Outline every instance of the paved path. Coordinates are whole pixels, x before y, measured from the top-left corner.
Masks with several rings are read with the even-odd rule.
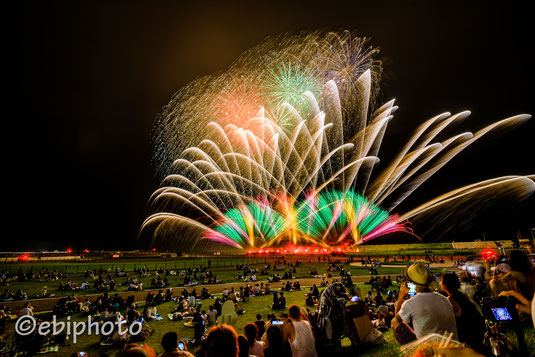
[[[453,269],[455,268],[452,262],[445,262],[443,263],[431,263],[431,268],[439,268],[437,269],[444,268]],[[405,268],[413,263],[411,262],[412,263],[402,264],[381,264],[380,268]],[[369,267],[370,265],[371,264],[365,265],[364,265],[360,262],[353,262],[349,265],[355,267]]]

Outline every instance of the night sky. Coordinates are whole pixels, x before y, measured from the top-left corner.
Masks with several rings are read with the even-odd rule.
[[[10,67],[4,67],[7,91],[3,129],[4,187],[2,249],[135,249],[139,226],[147,214],[146,207],[149,196],[160,184],[151,161],[153,147],[151,141],[153,126],[163,107],[181,86],[200,76],[226,69],[240,54],[266,38],[290,31],[322,29],[356,29],[360,35],[372,37],[371,45],[380,46],[384,66],[383,101],[395,98],[400,108],[389,126],[380,156],[387,157],[400,147],[418,124],[441,112],[471,110],[473,115],[458,128],[475,130],[496,120],[522,113],[535,114],[533,95],[534,67],[532,14],[525,5],[504,2],[495,7],[486,2],[395,2],[323,1],[281,2],[91,1],[57,2],[19,2],[17,9],[3,12],[9,21],[4,56],[12,61]],[[462,185],[505,174],[535,174],[534,145],[535,118],[525,124],[503,134],[488,137],[463,152],[419,189],[408,204],[416,204]],[[484,231],[489,239],[512,238],[519,229],[527,233],[527,228],[535,226],[535,200],[532,196],[528,201],[505,208],[499,206],[477,219],[475,226],[464,234],[465,239],[480,238]]]

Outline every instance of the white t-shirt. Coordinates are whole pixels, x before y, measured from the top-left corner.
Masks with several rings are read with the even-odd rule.
[[[249,347],[249,354],[250,356],[254,356],[263,357],[264,343],[264,342],[255,340],[254,345]]]
[[[454,333],[453,338],[457,340],[457,335],[456,322],[453,307],[444,295],[434,292],[421,292],[404,302],[399,312],[399,315],[405,323],[412,323],[417,339],[432,333],[444,334],[445,332]]]
[[[25,316],[27,315],[29,316],[33,316],[33,310],[30,308],[26,307],[21,310],[21,316]]]

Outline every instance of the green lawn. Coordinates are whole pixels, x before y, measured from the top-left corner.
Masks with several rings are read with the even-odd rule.
[[[157,354],[163,353],[160,343],[161,339],[166,332],[171,331],[176,331],[181,338],[191,339],[193,336],[193,329],[184,326],[184,321],[170,321],[167,317],[167,313],[171,313],[175,306],[175,302],[168,302],[158,306],[158,312],[165,320],[150,322],[148,323],[153,331],[153,335],[148,338],[145,343],[154,348]],[[257,313],[261,314],[265,320],[267,314],[275,311],[267,306],[272,303],[272,295],[265,296],[253,297],[247,302],[239,304],[239,307],[245,311],[244,315],[238,316],[237,322],[235,326],[236,330],[239,334],[243,334],[244,326],[249,322],[254,321]],[[73,344],[71,338],[67,347],[61,347],[59,356],[68,356],[72,353],[82,351],[88,352],[88,356],[97,356],[102,352],[108,352],[110,356],[117,352],[117,348],[111,347],[102,347],[98,344],[99,336],[83,334],[79,336],[76,344]],[[399,345],[392,335],[391,331],[388,331],[384,334],[388,342],[384,345],[367,347],[360,356],[399,356],[400,352]],[[304,289],[304,291],[286,293],[288,305],[296,304],[304,308],[305,292],[308,290]],[[530,349],[530,354],[535,353],[535,333],[530,323],[525,325],[525,329],[526,341]],[[361,284],[357,284],[356,289],[361,295],[366,294],[369,289],[369,285]],[[506,329],[506,334],[513,344],[516,345],[516,337],[512,331]],[[203,309],[208,309],[209,305],[213,303],[214,299],[203,300]],[[86,319],[80,315],[71,316],[71,321],[86,321]],[[13,331],[13,323],[10,323],[7,328],[8,331]],[[343,341],[343,345],[348,345],[347,341]],[[276,315],[280,315],[281,311],[279,310]],[[65,321],[66,317],[59,320]]]
[[[158,305],[158,311],[164,320],[147,323],[151,326],[154,333],[146,340],[146,344],[150,345],[158,354],[163,352],[160,343],[161,339],[166,332],[172,331],[176,331],[181,338],[192,339],[194,332],[192,328],[185,327],[183,321],[171,321],[166,317],[167,313],[171,313],[176,305],[173,301]],[[268,313],[276,312],[269,307],[272,302],[272,295],[265,296],[253,297],[247,302],[239,304],[239,307],[245,311],[244,315],[238,316],[237,322],[235,326],[236,330],[239,334],[243,334],[244,327],[249,322],[254,321],[257,313],[261,314],[265,320]],[[117,352],[117,348],[109,347],[102,347],[98,344],[99,336],[83,334],[77,337],[77,343],[72,345],[72,337],[70,340],[70,346],[60,348],[60,355],[68,356],[72,353],[82,351],[87,352],[89,356],[98,356],[100,352],[105,351],[111,355]],[[390,344],[384,346],[371,348],[368,355],[372,356],[377,355],[397,356],[399,353],[399,346],[395,341],[391,333],[387,332],[385,335]],[[285,293],[288,304],[297,304],[304,307],[305,293],[305,291],[293,292]],[[87,318],[80,315],[71,316],[71,321],[87,321]],[[213,303],[214,299],[203,300],[203,309],[208,309],[209,305]],[[363,293],[367,292],[368,287],[361,284],[356,285]],[[13,330],[13,324],[9,324],[8,329]],[[61,321],[66,321],[66,317],[58,320]],[[277,309],[277,315],[283,312]]]
[[[66,278],[61,278],[54,281],[43,281],[35,280],[23,282],[15,282],[7,286],[0,287],[0,294],[5,289],[9,289],[13,292],[20,289],[27,293],[29,298],[34,298],[40,293],[43,286],[47,286],[49,293],[53,293],[57,296],[66,296],[74,293],[79,294],[100,294],[103,292],[92,289],[73,291],[59,291],[59,284],[71,280],[80,286],[83,281],[89,281],[82,272],[77,273],[68,273]],[[309,270],[311,267],[315,267],[321,276],[327,272],[328,263],[306,262],[297,268],[293,278],[300,279],[310,277]],[[236,269],[236,264],[225,267],[211,269],[222,283],[237,282],[236,277],[239,273]],[[364,275],[369,275],[369,268],[362,266],[352,266],[346,265],[345,268],[350,270],[353,276]],[[126,281],[126,277],[114,277],[114,271],[109,269],[109,272],[117,284],[116,289],[110,292],[118,292],[127,290],[127,286],[121,286],[122,283]],[[379,274],[400,274],[404,266],[398,267],[381,267],[377,268]],[[181,286],[184,278],[180,276],[167,276],[172,287]],[[140,278],[137,274],[131,273],[131,277],[136,277],[143,282],[144,289],[150,289],[150,283],[154,276]],[[264,280],[269,277],[266,275],[257,275],[257,280]],[[260,270],[263,268],[264,264],[251,265]],[[334,278],[340,275],[336,272],[332,272]],[[274,272],[283,275],[284,271]]]

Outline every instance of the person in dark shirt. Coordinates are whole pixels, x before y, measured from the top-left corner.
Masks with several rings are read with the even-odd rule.
[[[264,350],[264,357],[292,357],[292,351],[289,342],[283,340],[282,330],[279,327],[271,325],[267,330],[267,334],[268,346]]]
[[[273,297],[273,301],[272,306],[271,304],[272,309],[276,309],[280,308],[280,303],[279,298],[277,293],[274,293]]]
[[[484,320],[475,305],[470,301],[468,297],[459,291],[460,287],[460,282],[455,272],[441,275],[441,287],[448,294],[448,299],[453,306],[456,318],[456,322],[459,341],[466,344],[473,349],[479,352],[483,351],[483,337],[485,330]]]
[[[205,322],[204,317],[201,313],[200,307],[197,307],[195,312],[193,316],[192,322],[194,323],[194,339],[197,340],[201,340],[199,339],[203,336],[205,329]]]
[[[256,317],[257,320],[253,323],[257,326],[258,330],[258,334],[257,339],[260,340],[265,331],[265,323],[262,319],[262,318],[261,314],[257,314]]]
[[[286,306],[286,299],[283,292],[280,292],[279,303],[279,308],[285,308]]]

